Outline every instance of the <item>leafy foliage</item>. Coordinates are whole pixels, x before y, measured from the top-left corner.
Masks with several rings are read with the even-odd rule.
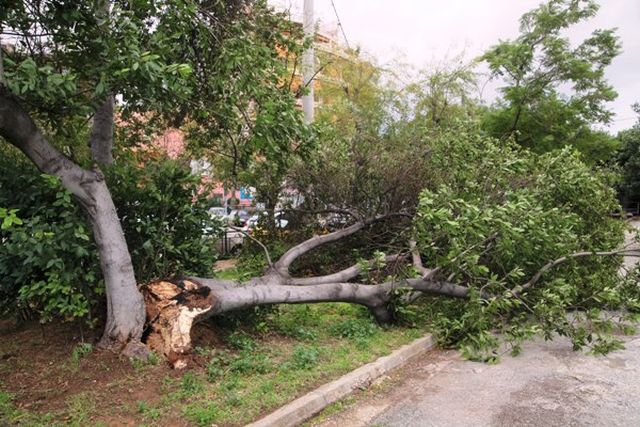
[[[616,160],[619,165],[622,169],[621,178],[619,185],[619,190],[620,198],[625,202],[640,202],[640,175],[638,171],[640,171],[640,119],[632,128],[623,131],[618,134],[618,138],[622,144]],[[640,116],[640,104],[634,104],[634,109]]]
[[[217,258],[215,245],[222,229],[221,222],[207,213],[208,202],[198,176],[192,175],[188,165],[175,160],[146,158],[130,153],[123,153],[108,172],[108,180],[123,228],[132,259],[137,280],[143,282],[156,278],[190,274],[204,276],[212,274],[213,265]]]
[[[541,332],[550,337],[554,332],[571,337],[577,348],[589,345],[598,352],[611,343],[606,330],[614,325],[598,318],[599,309],[637,309],[638,294],[622,299],[617,276],[619,259],[590,257],[587,261],[571,260],[545,273],[540,282],[531,288],[523,286],[543,265],[566,254],[581,251],[611,250],[621,245],[624,223],[609,216],[620,209],[606,173],[594,171],[579,160],[579,155],[567,149],[557,153],[540,156],[467,133],[458,131],[445,150],[434,150],[434,162],[439,165],[442,174],[439,187],[425,189],[420,196],[420,203],[414,224],[421,254],[432,265],[440,267],[442,276],[471,288],[470,300],[438,303],[441,311],[435,315],[435,326],[444,344],[457,343],[467,355],[486,360],[495,360],[499,343],[493,332],[500,331],[517,352],[520,341]],[[567,319],[567,310],[576,312]]]
[[[605,79],[604,70],[620,51],[620,43],[613,30],[597,30],[576,46],[572,46],[569,39],[561,33],[573,25],[594,16],[599,8],[594,0],[550,0],[522,16],[520,23],[520,36],[514,40],[501,42],[486,52],[482,59],[488,63],[493,76],[504,80],[506,84],[502,89],[503,98],[495,109],[487,113],[484,119],[484,126],[490,135],[501,138],[512,136],[517,142],[538,152],[543,152],[569,145],[579,148],[593,162],[610,157],[617,147],[616,141],[602,132],[593,131],[589,125],[597,123],[608,123],[612,113],[606,109],[606,103],[616,98],[617,94]]]
[[[303,46],[301,29],[284,14],[273,11],[264,0],[252,1],[245,12],[236,14],[235,19],[227,25],[222,38],[210,38],[210,28],[216,24],[219,15],[225,15],[226,2],[211,2],[200,20],[176,23],[184,28],[182,35],[174,38],[173,61],[193,64],[195,71],[184,83],[191,91],[191,96],[176,99],[173,110],[164,110],[164,117],[182,122],[191,149],[195,154],[208,159],[213,166],[214,176],[235,189],[241,185],[255,187],[259,196],[271,210],[275,207],[285,174],[293,159],[305,157],[313,143],[313,135],[303,123],[301,112],[295,108],[295,97],[287,82],[291,75]],[[175,30],[167,28],[168,33]]]
[[[69,320],[77,318],[91,318],[100,305],[104,291],[96,249],[84,216],[68,192],[61,187],[58,179],[47,175],[41,175],[12,150],[6,150],[0,162],[0,220],[2,224],[0,252],[0,309],[3,314],[37,314],[43,322],[57,317]],[[108,179],[116,184],[114,196],[133,258],[137,278],[141,281],[181,274],[209,274],[216,259],[215,243],[220,224],[207,214],[205,197],[199,194],[198,179],[190,174],[189,168],[176,161],[148,159],[143,169],[135,156],[122,155],[109,173]]]
[[[0,207],[0,215],[3,219],[0,235],[0,313],[30,315],[37,312],[43,322],[59,316],[65,319],[81,318],[89,316],[98,303],[104,290],[97,261],[97,252],[92,240],[89,229],[79,208],[71,199],[71,195],[63,189],[56,178],[39,173],[9,150],[0,160]]]

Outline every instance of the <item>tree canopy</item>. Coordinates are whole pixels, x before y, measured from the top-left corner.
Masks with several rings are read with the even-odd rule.
[[[592,0],[552,0],[523,15],[520,21],[520,35],[514,40],[502,41],[487,51],[482,58],[489,66],[492,77],[501,79],[506,84],[501,88],[502,96],[495,109],[484,117],[484,128],[496,138],[513,137],[515,141],[538,152],[543,152],[568,145],[578,148],[592,162],[604,159],[617,148],[616,141],[602,133],[593,130],[593,125],[609,123],[612,115],[607,106],[607,102],[614,100],[617,94],[605,77],[605,70],[620,51],[620,42],[613,29],[596,30],[588,37],[576,44],[572,43],[566,32],[572,26],[595,15],[600,7]]]

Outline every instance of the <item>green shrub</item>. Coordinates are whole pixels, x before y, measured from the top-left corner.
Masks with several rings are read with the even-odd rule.
[[[291,358],[291,365],[296,369],[308,369],[313,368],[317,364],[318,360],[319,352],[317,348],[300,345],[297,345],[294,349]]]
[[[36,313],[43,322],[57,317],[67,320],[78,318],[90,318],[104,292],[104,287],[101,278],[97,252],[89,227],[79,207],[68,192],[62,189],[58,179],[47,175],[41,175],[36,169],[13,153],[7,151],[0,160],[0,219],[3,219],[0,237],[0,315],[13,315],[30,316]]]
[[[229,364],[230,371],[240,373],[256,373],[263,374],[269,371],[269,369],[273,367],[271,360],[264,354],[254,352],[250,350],[242,350]]]
[[[93,350],[93,345],[89,343],[79,343],[74,349],[71,356],[73,364],[76,366],[78,365],[80,360],[90,354]]]
[[[44,322],[58,317],[65,320],[82,319],[93,320],[101,304],[104,292],[98,255],[89,224],[82,210],[55,177],[41,174],[15,150],[3,148],[0,160],[0,315],[36,315]],[[137,280],[142,282],[161,277],[168,277],[183,274],[210,275],[216,258],[215,237],[222,225],[207,214],[205,197],[199,193],[198,177],[191,175],[188,165],[172,160],[147,160],[143,167],[141,159],[129,154],[119,155],[115,165],[106,173],[131,254]]]
[[[223,224],[208,214],[208,202],[198,176],[192,175],[189,166],[184,162],[168,159],[152,160],[130,153],[122,153],[107,174],[110,189],[121,221],[134,266],[137,280],[143,282],[158,278],[180,275],[211,276],[217,256],[215,245]]]
[[[356,339],[365,339],[370,337],[377,331],[377,326],[368,319],[348,319],[335,324],[331,329],[331,335],[338,337]]]

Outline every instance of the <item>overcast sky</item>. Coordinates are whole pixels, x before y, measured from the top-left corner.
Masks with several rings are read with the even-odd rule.
[[[464,51],[470,60],[501,39],[515,38],[518,34],[518,20],[521,15],[539,4],[540,0],[333,0],[350,46],[358,46],[384,64],[399,58],[417,68],[425,68],[453,57]],[[618,28],[617,34],[622,41],[623,51],[607,70],[608,79],[619,93],[619,98],[610,106],[616,114],[609,130],[614,132],[631,126],[635,121],[635,115],[629,105],[640,100],[640,0],[600,0],[601,9],[596,17],[571,30],[570,36],[572,40],[579,40],[598,28]],[[327,25],[335,24],[337,20],[330,0],[315,0],[316,19]],[[303,0],[273,0],[277,3],[291,6],[294,11],[301,12]],[[495,92],[490,88],[482,93],[488,102]]]

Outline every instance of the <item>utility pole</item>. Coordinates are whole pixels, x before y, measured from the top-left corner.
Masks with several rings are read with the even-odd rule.
[[[310,46],[304,51],[302,60],[303,74],[303,85],[309,92],[302,97],[302,103],[305,121],[307,123],[312,123],[314,119],[314,93],[313,82],[315,63],[314,47],[313,46],[315,39],[314,4],[314,0],[304,0],[303,19],[303,30],[306,39],[310,40]]]

